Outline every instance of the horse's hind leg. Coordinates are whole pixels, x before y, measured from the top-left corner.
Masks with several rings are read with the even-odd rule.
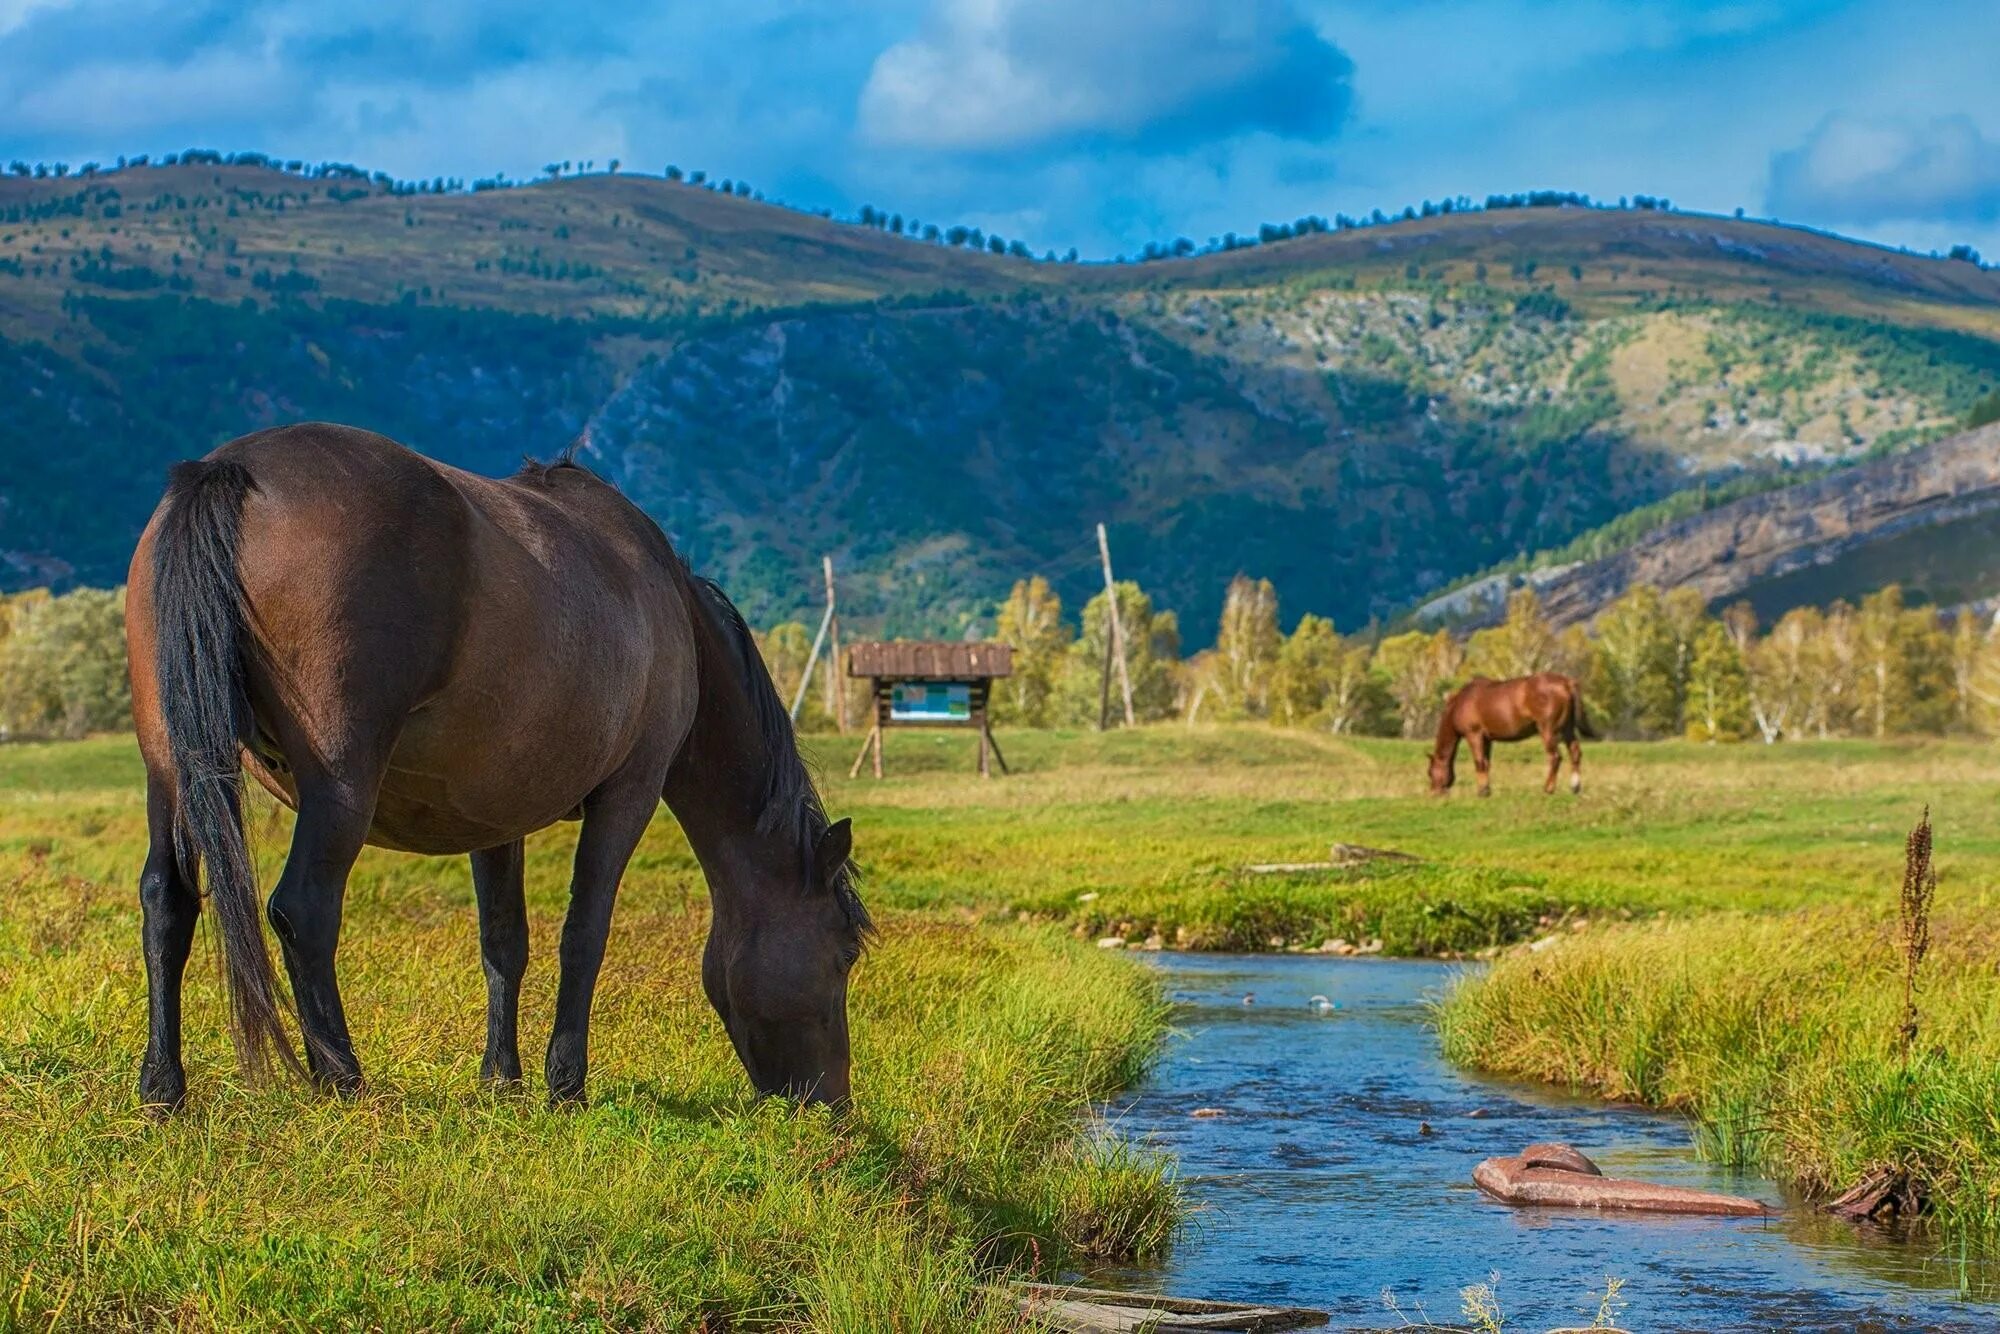
[[[481,1079],[498,1086],[519,1086],[522,1076],[518,1047],[518,1015],[520,987],[528,956],[528,934],[524,898],[524,845],[519,840],[470,855],[479,915],[480,946],[488,993],[486,1046],[481,1068]]]
[[[1561,766],[1561,752],[1557,736],[1552,729],[1545,729],[1542,734],[1547,764],[1544,786],[1544,795],[1553,795],[1557,787]]]
[[[199,897],[184,875],[174,849],[174,826],[177,814],[169,778],[149,774],[147,782],[149,849],[139,889],[143,915],[142,944],[148,980],[148,1039],[139,1077],[140,1103],[155,1114],[179,1110],[185,1100],[185,1075],[182,1060],[182,981],[199,913]]]
[[[1566,741],[1571,767],[1570,791],[1574,794],[1580,795],[1582,785],[1581,770],[1581,751],[1579,742],[1573,732]]]
[[[311,1073],[317,1083],[346,1097],[359,1092],[362,1077],[347,1026],[336,979],[334,962],[348,876],[364,842],[373,814],[376,782],[361,786],[301,775],[299,813],[288,861],[268,903],[267,915],[279,939],[290,978]]]

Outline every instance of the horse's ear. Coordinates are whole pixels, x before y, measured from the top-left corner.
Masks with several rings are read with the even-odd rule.
[[[822,879],[830,883],[837,872],[846,865],[852,851],[852,828],[850,819],[843,818],[830,824],[820,836],[815,847],[815,860],[817,869]]]

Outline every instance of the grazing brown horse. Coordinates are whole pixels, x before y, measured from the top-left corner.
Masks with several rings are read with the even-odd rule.
[[[588,1020],[621,873],[663,797],[682,825],[708,881],[714,916],[702,963],[704,988],[758,1091],[838,1103],[850,1093],[847,978],[871,927],[854,888],[849,821],[829,823],[799,756],[788,718],[742,619],[716,586],[692,575],[657,526],[613,488],[567,460],[494,481],[432,462],[379,435],[315,423],[258,432],[178,468],[132,559],[126,627],[136,726],[146,767],[150,847],[140,886],[150,1028],[138,1086],[143,1104],[166,1111],[184,1103],[180,991],[205,881],[221,934],[237,1052],[253,1072],[276,1056],[297,1071],[261,929],[239,798],[242,766],[297,814],[290,852],[266,911],[283,953],[311,1077],[345,1095],[362,1082],[333,967],[348,874],[362,846],[470,855],[488,1000],[483,1079],[507,1086],[521,1080],[516,1023],[529,939],[523,896],[523,836],[563,819],[581,819],[545,1073],[552,1102],[581,1099],[588,1065]]]
[[[1595,739],[1576,680],[1560,674],[1545,672],[1498,682],[1478,676],[1454,693],[1445,704],[1429,766],[1431,793],[1441,795],[1454,786],[1455,760],[1461,738],[1470,744],[1477,775],[1479,796],[1490,796],[1490,746],[1493,741],[1512,742],[1539,731],[1549,762],[1543,791],[1554,794],[1561,766],[1560,747],[1566,745],[1571,763],[1571,792],[1581,792],[1581,753],[1577,737]]]

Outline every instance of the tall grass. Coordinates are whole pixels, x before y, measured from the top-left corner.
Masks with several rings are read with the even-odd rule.
[[[1904,893],[1884,889],[1845,905],[1764,916],[1724,913],[1692,921],[1642,923],[1503,957],[1485,975],[1463,978],[1436,1012],[1445,1053],[1460,1064],[1687,1111],[1699,1124],[1703,1149],[1721,1160],[1766,1171],[1821,1199],[1863,1184],[1871,1213],[1887,1200],[1906,1214],[1921,1201],[1947,1243],[1989,1250],[2000,1247],[2000,943],[1993,931],[1993,892],[1946,876],[1945,906],[1932,910],[1927,824],[1911,837]],[[1925,964],[1921,1031],[1913,1022],[1918,964]],[[1881,881],[1893,886],[1894,862],[1885,856]]]
[[[883,911],[884,938],[858,969],[853,994],[857,1106],[848,1118],[754,1100],[697,982],[707,907],[689,863],[651,843],[626,879],[594,1022],[592,1102],[573,1114],[477,1089],[485,1001],[464,864],[370,854],[355,874],[341,956],[342,980],[370,1088],[354,1103],[326,1101],[288,1083],[246,1088],[228,1051],[210,943],[198,941],[187,1002],[191,1110],[164,1126],[139,1115],[133,1085],[145,1014],[134,889],[144,821],[135,793],[95,779],[85,753],[0,752],[0,1328],[787,1328],[948,1331],[1009,1327],[1013,1317],[981,1293],[997,1270],[1052,1272],[1090,1256],[1152,1254],[1166,1245],[1179,1214],[1178,1188],[1165,1159],[1112,1139],[1088,1118],[1092,1103],[1141,1072],[1163,1030],[1166,1009],[1149,978],[1049,930]],[[524,1044],[531,1052],[550,1021],[568,832],[535,839],[528,874],[535,956],[523,998]],[[258,816],[267,881],[286,829],[282,816]],[[43,759],[64,778],[21,782],[18,767]]]

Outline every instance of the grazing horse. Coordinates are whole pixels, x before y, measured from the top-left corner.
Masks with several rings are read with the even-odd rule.
[[[1428,769],[1432,794],[1441,796],[1454,785],[1456,756],[1461,739],[1469,742],[1477,774],[1479,797],[1490,796],[1490,746],[1493,741],[1512,742],[1539,731],[1549,761],[1543,791],[1554,794],[1561,766],[1560,747],[1566,745],[1571,763],[1571,792],[1581,793],[1581,753],[1577,738],[1598,739],[1586,715],[1580,689],[1574,679],[1557,673],[1545,672],[1502,681],[1477,676],[1453,694],[1445,703]]]
[[[258,432],[178,467],[132,558],[126,627],[136,729],[145,764],[150,845],[140,885],[150,1013],[139,1098],[160,1113],[184,1104],[180,992],[205,882],[222,941],[234,1044],[252,1074],[278,1060],[343,1096],[362,1084],[333,966],[348,873],[364,843],[422,854],[470,854],[488,999],[483,1080],[518,1085],[517,1003],[528,952],[523,836],[563,819],[580,819],[545,1075],[551,1102],[580,1100],[586,1082],[589,1016],[621,873],[662,798],[680,821],[708,882],[714,915],[701,966],[704,988],[758,1092],[840,1103],[850,1092],[846,981],[871,928],[855,889],[849,821],[829,823],[798,752],[788,717],[741,617],[715,585],[692,575],[658,527],[611,486],[567,459],[496,481],[435,463],[378,434],[312,423]],[[293,1053],[260,924],[240,802],[242,767],[297,814],[288,858],[266,908],[288,972],[307,1070]]]

